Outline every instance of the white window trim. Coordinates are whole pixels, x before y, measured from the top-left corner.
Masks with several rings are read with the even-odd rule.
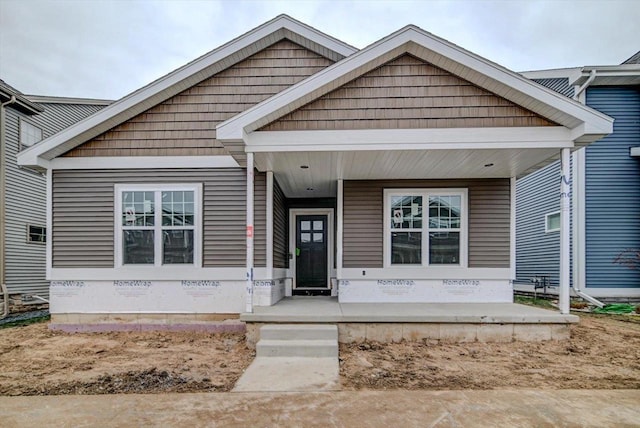
[[[18,137],[20,146],[20,150],[31,147],[35,145],[44,139],[44,132],[43,128],[36,125],[28,121],[21,117],[19,123]],[[40,139],[31,144],[24,144],[22,136],[23,128],[25,124],[35,128],[40,131]]]
[[[114,245],[115,267],[129,270],[133,269],[150,270],[160,269],[167,270],[171,270],[184,269],[185,267],[198,268],[202,268],[202,247],[203,235],[202,226],[203,222],[202,193],[202,183],[186,183],[184,184],[116,184],[114,187],[114,197],[115,201],[114,208]],[[128,191],[152,191],[156,192],[169,191],[194,191],[194,264],[181,264],[163,265],[161,261],[162,247],[162,239],[154,239],[154,245],[155,263],[152,265],[125,265],[123,262],[122,239],[122,231],[123,231],[121,218],[122,208],[122,193]],[[156,216],[155,228],[162,228],[161,223]],[[160,211],[156,210],[155,215],[157,216],[162,215]]]
[[[558,232],[562,229],[559,225],[558,227],[553,229],[549,229],[549,217],[555,215],[560,215],[561,213],[560,211],[557,211],[546,214],[545,215],[545,233],[549,233]]]
[[[384,247],[384,268],[390,268],[409,269],[422,268],[451,267],[468,268],[468,189],[464,188],[403,188],[397,189],[384,189],[383,193],[384,203],[384,237],[383,241]],[[423,226],[426,225],[428,220],[428,207],[426,212],[424,207],[425,201],[428,205],[428,196],[441,196],[456,195],[461,196],[461,214],[460,237],[460,264],[443,265],[443,264],[429,265],[428,228],[424,226],[422,230],[423,237],[422,244],[422,265],[401,265],[391,264],[391,226],[390,203],[391,196],[423,196]]]

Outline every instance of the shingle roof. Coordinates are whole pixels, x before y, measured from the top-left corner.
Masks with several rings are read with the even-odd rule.
[[[621,64],[640,64],[640,51],[639,51]]]

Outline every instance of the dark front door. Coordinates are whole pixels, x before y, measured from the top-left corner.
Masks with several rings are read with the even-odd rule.
[[[328,288],[327,280],[328,276],[327,243],[327,215],[296,215],[296,289],[309,289]]]

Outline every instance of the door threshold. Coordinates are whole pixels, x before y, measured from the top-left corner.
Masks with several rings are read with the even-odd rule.
[[[297,288],[292,290],[292,296],[329,296],[331,295],[331,289],[327,288]]]

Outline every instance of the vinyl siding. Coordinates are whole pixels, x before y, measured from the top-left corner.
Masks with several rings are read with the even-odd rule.
[[[333,91],[262,128],[266,131],[296,130],[432,128],[550,126],[554,124],[536,114],[426,62],[405,54]]]
[[[246,171],[241,168],[222,169],[99,170],[53,171],[53,268],[76,268],[85,267],[108,268],[114,266],[114,184],[153,183],[203,183],[203,267],[241,267],[246,265]],[[264,245],[266,230],[259,213],[266,210],[264,197],[256,197],[256,241],[264,244],[257,244],[255,254],[256,266],[264,266],[265,252]],[[255,196],[265,195],[263,174],[256,174]]]
[[[276,268],[289,268],[288,247],[288,211],[286,205],[286,198],[276,179],[274,177],[273,196],[273,255],[274,259],[273,266]]]
[[[532,277],[539,275],[548,275],[552,285],[558,285],[559,281],[560,259],[560,231],[545,233],[545,215],[560,211],[560,204],[559,191],[560,163],[557,161],[544,168],[517,181],[516,190],[516,278],[523,282],[529,282]]]
[[[265,49],[156,106],[69,152],[64,156],[161,156],[184,155],[220,155],[232,153],[243,165],[245,161],[244,145],[231,145],[225,148],[216,138],[216,125],[262,101],[332,64],[332,61],[292,42],[283,40]]]
[[[6,133],[5,137],[6,147],[6,187],[4,196],[6,204],[5,247],[6,251],[5,266],[6,283],[10,294],[34,294],[44,297],[48,296],[48,283],[45,279],[46,269],[46,245],[27,242],[27,225],[46,227],[46,179],[43,175],[18,167],[16,159],[17,154],[22,148],[19,141],[20,118],[42,129],[44,139],[105,107],[98,105],[48,103],[40,105],[46,110],[38,115],[29,116],[19,113],[11,107],[6,107]]]
[[[640,272],[612,263],[616,256],[625,249],[631,248],[640,249],[640,160],[630,157],[630,148],[640,146],[640,87],[594,87],[588,88],[586,97],[588,105],[614,118],[614,133],[589,146],[586,152],[586,281],[588,288],[623,288],[640,287]]]
[[[483,179],[481,180],[398,180],[344,181],[344,228],[343,237],[344,267],[351,268],[369,267],[374,268],[383,267],[383,246],[384,236],[383,213],[383,190],[394,188],[468,188],[468,267],[509,268],[510,230],[510,179]]]

